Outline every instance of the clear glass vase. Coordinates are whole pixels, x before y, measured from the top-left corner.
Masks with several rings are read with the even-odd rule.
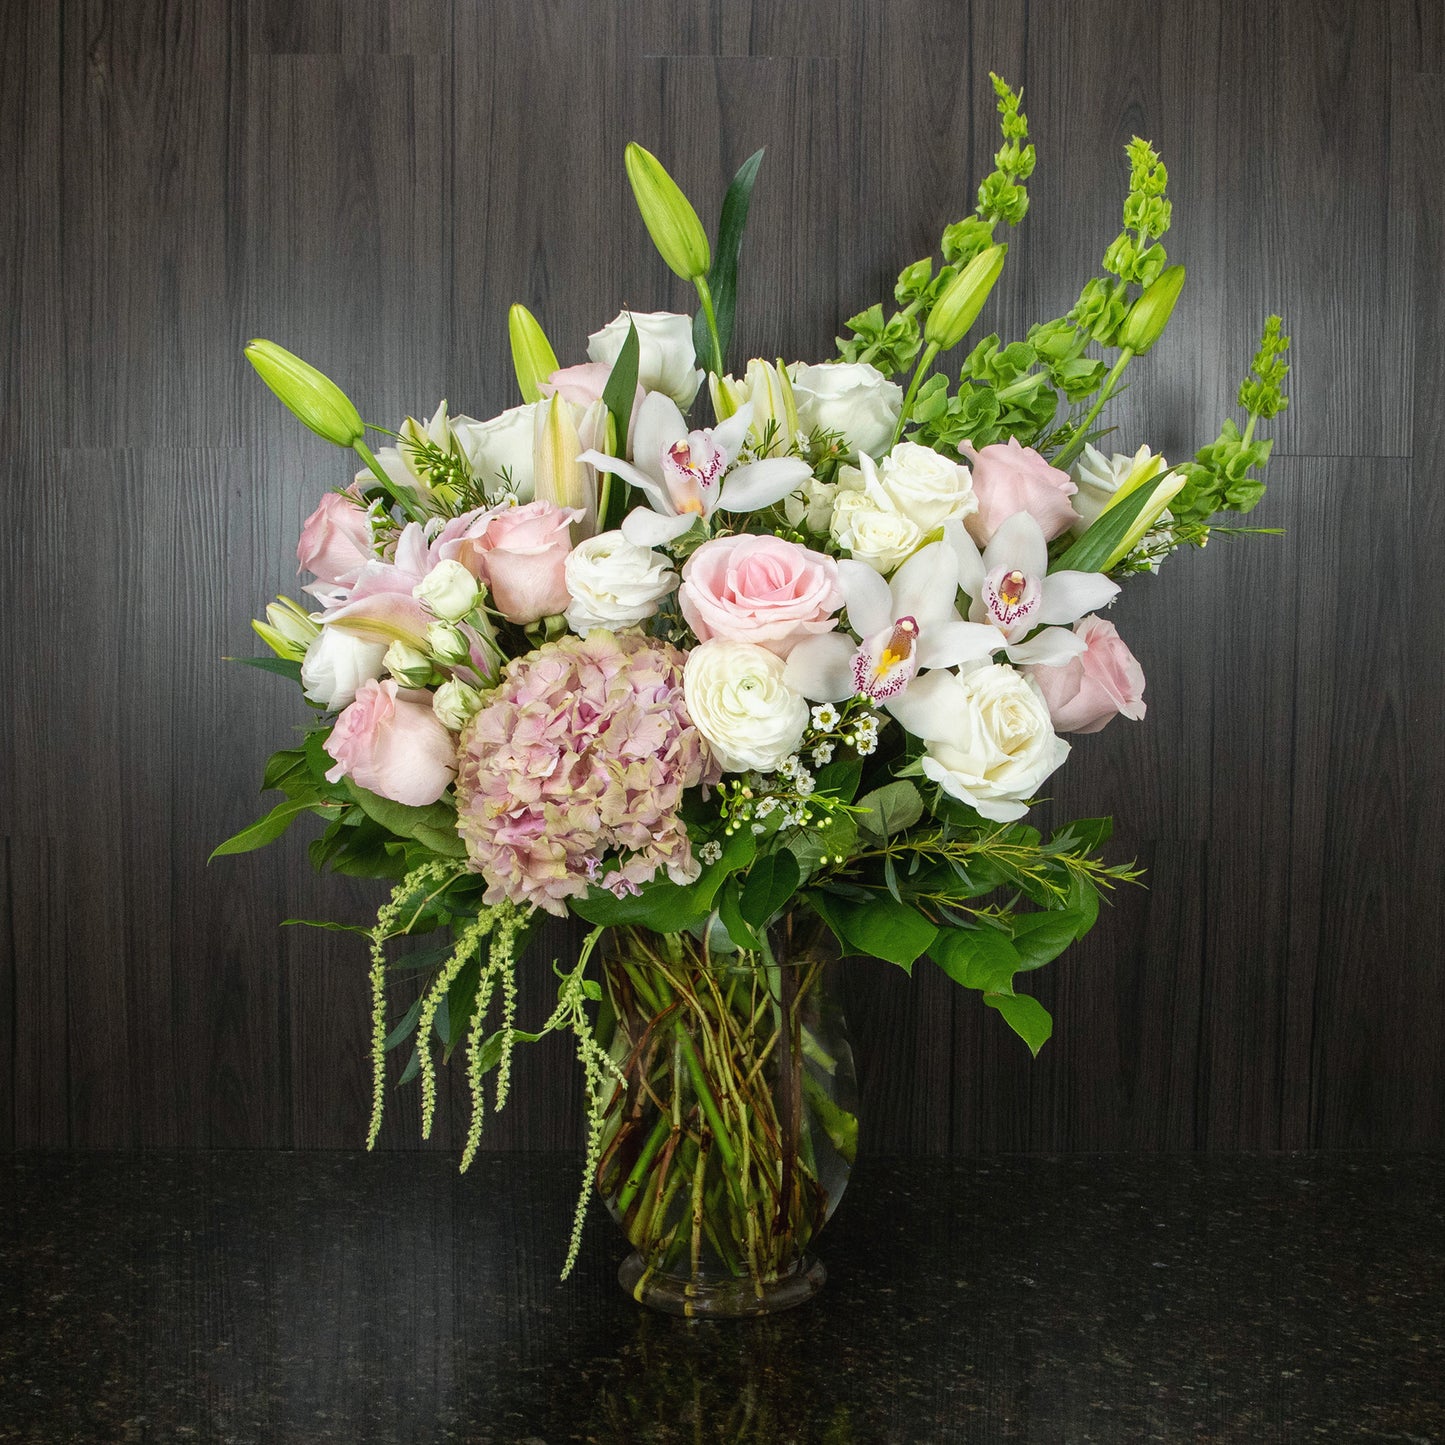
[[[827,1272],[808,1250],[844,1191],[857,1144],[856,1085],[850,1044],[831,984],[838,948],[829,930],[809,911],[785,915],[767,930],[765,948],[721,952],[689,934],[659,934],[635,927],[612,929],[602,948],[605,989],[601,1039],[627,1082],[618,1085],[608,1107],[598,1174],[599,1191],[635,1250],[618,1272],[623,1287],[644,1305],[686,1317],[766,1314],[801,1303],[820,1290]]]

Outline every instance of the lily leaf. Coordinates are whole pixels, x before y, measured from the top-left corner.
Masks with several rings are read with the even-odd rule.
[[[760,149],[747,159],[738,170],[724,198],[712,263],[707,280],[714,304],[720,349],[725,363],[735,319],[739,252],[748,217],[752,192],[765,150]],[[694,318],[694,346],[701,363],[711,369],[712,343],[705,315],[700,307]]]

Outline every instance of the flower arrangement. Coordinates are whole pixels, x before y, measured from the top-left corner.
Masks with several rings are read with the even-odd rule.
[[[697,316],[626,311],[589,338],[586,360],[563,367],[532,314],[513,306],[508,331],[522,403],[485,422],[448,412],[407,419],[374,454],[358,411],[333,382],[270,341],[246,348],[261,378],[312,431],[358,454],[363,470],[319,501],[296,549],[309,602],[281,598],[254,627],[274,655],[254,663],[297,680],[315,713],[298,745],[274,754],[263,779],[284,801],[216,852],[260,847],[304,814],[325,820],[310,852],[316,866],[395,881],[370,933],[376,1140],[389,1052],[408,1046],[430,1130],[437,1054],[462,1049],[474,1104],[462,1168],[477,1150],[488,1074],[501,1108],[516,1045],[571,1029],[586,1078],[590,1127],[583,1200],[596,1177],[652,1273],[662,1259],[708,1257],[753,1284],[787,1271],[770,1242],[790,1227],[810,1234],[837,1200],[820,1149],[850,1160],[857,1120],[836,1090],[841,1055],[800,1001],[815,973],[784,967],[779,928],[806,962],[819,940],[908,969],[925,956],[989,1006],[1038,1053],[1052,1022],[1021,982],[1093,926],[1102,891],[1137,874],[1100,856],[1109,820],[1074,821],[1044,837],[1023,819],[1077,736],[1145,715],[1143,670],[1105,612],[1124,580],[1221,531],[1217,514],[1253,508],[1271,446],[1255,428],[1284,407],[1285,339],[1272,316],[1238,401],[1247,415],[1182,465],[1105,446],[1100,411],[1164,331],[1185,278],[1162,246],[1171,221],[1164,165],[1146,141],[1133,140],[1123,228],[1068,311],[1011,341],[986,334],[948,371],[938,365],[974,328],[1007,259],[999,230],[1023,221],[1034,156],[1018,94],[994,76],[1004,139],[972,212],[943,231],[940,254],[904,267],[892,297],[849,318],[835,358],[816,364],[755,359],[728,373],[742,235],[762,152],[743,165],[724,198],[715,247],[690,203],[653,155],[629,145],[625,165],[645,225],[668,266],[697,289]],[[560,978],[556,1011],[528,1032],[517,1021],[516,963],[542,913],[583,919],[591,932]],[[388,941],[432,929],[449,941],[403,958],[407,1006],[394,1010]],[[779,1056],[793,1071],[767,1099],[750,1094]],[[599,982],[592,964],[606,930],[620,966]],[[785,1042],[748,1043],[747,1029],[776,1016]],[[818,1121],[815,1145],[798,1133],[804,1103]]]

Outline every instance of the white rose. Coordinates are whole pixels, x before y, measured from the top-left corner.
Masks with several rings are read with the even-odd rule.
[[[875,456],[887,449],[900,414],[904,391],[868,363],[826,363],[815,365],[799,364],[789,369],[800,427],[805,433],[817,430],[841,434],[852,451]]]
[[[834,496],[829,530],[835,541],[847,549],[855,560],[865,562],[883,574],[891,573],[925,542],[925,532],[898,509],[879,483],[872,461],[866,454],[861,458],[865,470],[845,466],[839,469],[837,490]]]
[[[564,568],[566,585],[572,600],[564,615],[573,631],[583,636],[593,627],[613,628],[633,626],[656,614],[660,600],[676,588],[678,580],[668,558],[653,549],[632,544],[616,529],[583,541],[567,555]]]
[[[950,521],[959,521],[977,511],[979,506],[968,469],[925,446],[903,441],[893,448],[878,466],[878,483],[900,511],[926,533]]]
[[[437,688],[432,698],[433,711],[440,722],[451,731],[460,731],[481,706],[482,695],[479,690],[457,679],[451,679]]]
[[[1035,684],[1008,665],[983,665],[961,676],[938,672],[930,673],[929,704],[941,725],[925,729],[943,735],[927,737],[921,770],[947,792],[992,821],[1010,822],[1026,814],[1026,801],[1064,761],[1070,746],[1055,734],[1044,697]]]
[[[774,771],[799,745],[810,716],[808,702],[783,681],[784,661],[774,653],[755,644],[714,639],[700,644],[691,651],[684,669],[684,693],[688,713],[725,772]]]
[[[449,622],[456,622],[466,616],[476,604],[480,591],[477,579],[466,567],[454,560],[443,560],[436,565],[413,590],[413,596],[423,602],[436,618]]]
[[[511,408],[486,422],[458,416],[451,424],[453,434],[460,443],[488,498],[499,498],[509,477],[519,503],[530,502],[534,495],[534,448],[535,414],[540,404],[535,402]]]
[[[638,380],[645,391],[660,391],[670,396],[684,413],[691,406],[705,374],[697,368],[692,332],[693,322],[690,316],[664,312],[622,312],[609,324],[589,337],[588,356],[591,361],[614,366],[627,336],[630,322],[636,326],[639,344]]]
[[[338,627],[326,626],[309,646],[302,661],[301,676],[305,697],[331,710],[337,710],[353,703],[358,688],[367,681],[380,679],[388,644],[365,641]]]
[[[803,526],[813,533],[826,534],[830,531],[837,488],[836,484],[826,483],[811,475],[797,490],[783,500],[784,513],[790,525],[796,528]]]

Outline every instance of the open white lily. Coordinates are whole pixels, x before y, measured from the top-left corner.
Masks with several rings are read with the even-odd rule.
[[[638,408],[633,435],[633,463],[594,450],[582,453],[578,460],[621,477],[645,495],[652,509],[634,508],[622,522],[623,535],[635,545],[650,547],[668,543],[686,532],[698,518],[709,519],[717,509],[735,512],[753,511],[780,501],[812,475],[808,465],[798,458],[772,458],[734,465],[745,444],[753,407],[748,403],[715,428],[690,431],[676,403],[662,392],[651,392]]]
[[[947,668],[984,659],[1001,645],[993,627],[961,621],[953,605],[958,586],[958,563],[955,551],[943,541],[921,548],[898,569],[890,583],[868,564],[846,559],[837,564],[840,585],[845,597],[849,624],[862,643],[842,632],[832,632],[801,641],[789,654],[784,681],[812,701],[835,701],[861,694],[890,709],[904,694],[922,668]]]
[[[1040,525],[1029,513],[1019,512],[1004,520],[982,553],[963,527],[955,522],[945,526],[945,538],[958,560],[958,584],[971,598],[969,617],[973,622],[996,629],[995,650],[1003,650],[1013,664],[1059,665],[1083,650],[1080,641],[1069,629],[1075,621],[1113,600],[1120,587],[1101,573],[1077,571],[1048,572],[1047,542]]]

